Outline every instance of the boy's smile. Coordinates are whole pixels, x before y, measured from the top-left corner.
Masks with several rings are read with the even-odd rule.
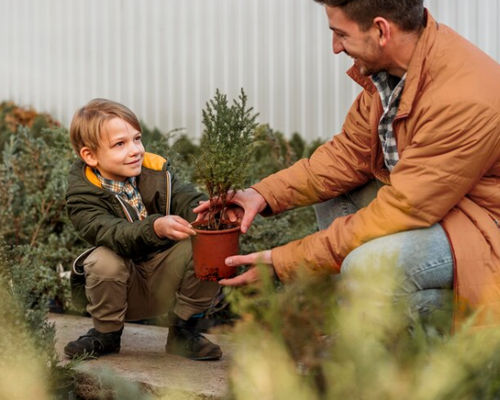
[[[97,151],[92,151],[84,146],[81,151],[81,156],[88,165],[99,170],[100,174],[105,178],[118,181],[123,181],[127,178],[137,176],[141,173],[142,163],[145,151],[141,139],[141,132],[138,131],[123,119],[117,117],[105,122],[102,129],[100,143]]]

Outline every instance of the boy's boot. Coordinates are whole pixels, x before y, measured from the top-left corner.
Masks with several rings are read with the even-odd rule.
[[[192,318],[186,321],[175,316],[173,324],[169,328],[169,330],[166,348],[167,353],[179,355],[194,360],[202,361],[209,360],[217,360],[221,358],[222,354],[221,348],[207,339],[207,338],[200,334],[196,327],[196,319]]]
[[[93,328],[84,335],[79,337],[77,340],[69,342],[64,349],[65,355],[69,358],[76,358],[80,357],[84,359],[91,358],[96,358],[103,354],[114,353],[118,353],[120,350],[120,345],[123,328],[117,331],[108,333],[102,333]]]

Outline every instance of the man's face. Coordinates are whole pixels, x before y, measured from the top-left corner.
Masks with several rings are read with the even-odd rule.
[[[378,41],[379,32],[375,25],[371,27],[365,32],[360,29],[358,23],[348,18],[344,12],[338,7],[334,7],[325,5],[326,12],[328,19],[330,28],[333,33],[333,37],[332,41],[333,51],[336,54],[343,52],[354,59],[355,64],[363,75],[368,76],[385,69],[383,50]]]

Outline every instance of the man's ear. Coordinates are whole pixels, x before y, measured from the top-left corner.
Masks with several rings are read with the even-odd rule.
[[[388,20],[382,17],[376,17],[373,21],[373,25],[377,32],[379,45],[383,47],[387,46],[387,42],[391,39],[392,34],[391,25]]]
[[[98,162],[96,157],[95,152],[88,147],[86,146],[85,146],[80,149],[80,156],[86,164],[93,168],[97,167]]]

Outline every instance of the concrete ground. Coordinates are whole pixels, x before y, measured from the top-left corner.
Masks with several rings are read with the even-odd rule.
[[[178,356],[167,354],[165,348],[168,328],[154,326],[134,324],[126,324],[122,338],[120,353],[103,356],[95,360],[82,361],[78,368],[83,371],[96,372],[103,368],[110,369],[119,376],[133,382],[141,383],[156,393],[163,393],[167,391],[180,391],[201,398],[222,398],[227,392],[227,376],[228,362],[231,352],[231,344],[225,334],[205,335],[211,340],[220,345],[224,354],[220,361],[194,361]],[[49,321],[54,322],[56,327],[56,350],[62,363],[68,362],[64,356],[63,349],[67,342],[76,339],[93,326],[90,318],[61,314],[50,314]]]

